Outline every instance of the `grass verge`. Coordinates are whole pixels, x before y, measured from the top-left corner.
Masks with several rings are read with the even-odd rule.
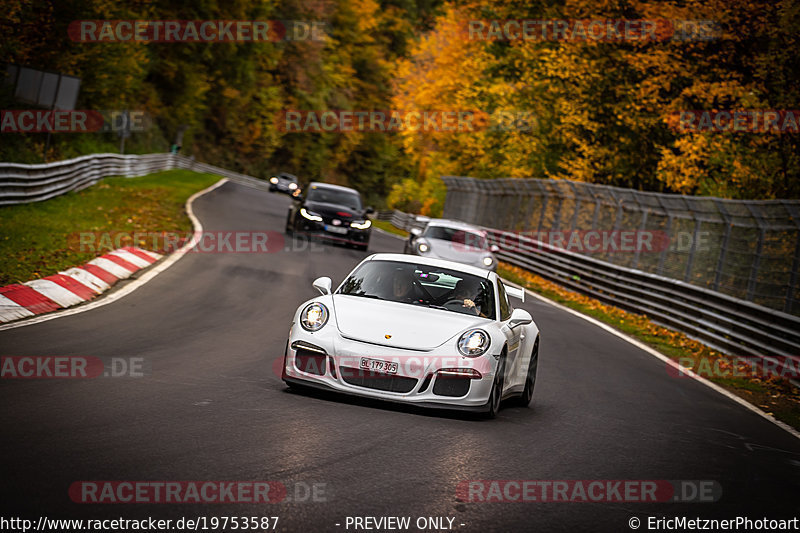
[[[82,191],[69,193],[46,201],[0,208],[0,286],[27,281],[53,274],[70,267],[77,266],[109,251],[109,246],[97,251],[94,246],[81,245],[78,234],[89,232],[121,237],[112,247],[135,245],[148,249],[153,249],[146,240],[134,244],[129,236],[135,233],[188,232],[193,228],[185,210],[185,202],[192,194],[218,181],[221,177],[184,170],[171,170],[134,178],[108,178]]]
[[[665,328],[654,323],[645,316],[627,312],[594,299],[571,291],[522,269],[502,262],[497,270],[499,275],[549,299],[597,319],[646,344],[712,382],[740,397],[796,429],[800,429],[800,391],[786,380],[779,376],[753,371],[751,366],[734,357],[716,351],[682,333]],[[676,379],[689,379],[679,377],[679,372],[674,370]]]

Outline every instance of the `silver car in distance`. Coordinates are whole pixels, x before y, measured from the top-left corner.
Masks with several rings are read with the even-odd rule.
[[[445,259],[493,271],[497,270],[497,259],[494,254],[500,249],[494,245],[489,245],[486,232],[475,226],[462,222],[444,219],[431,219],[424,229],[413,228],[404,249],[404,253],[428,257]]]
[[[294,315],[284,356],[282,378],[291,388],[314,387],[355,395],[422,406],[482,412],[490,418],[496,416],[502,400],[513,397],[519,405],[528,405],[532,399],[538,365],[539,331],[529,312],[511,307],[509,295],[524,300],[524,290],[504,285],[495,272],[444,260],[400,254],[375,254],[364,259],[334,291],[329,277],[318,278],[312,285],[322,294],[301,304]]]

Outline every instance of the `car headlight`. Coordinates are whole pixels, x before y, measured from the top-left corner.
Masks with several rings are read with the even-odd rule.
[[[350,226],[357,229],[361,229],[361,230],[369,228],[371,225],[371,221],[369,220],[363,220],[365,221],[357,222],[355,221],[350,224]]]
[[[277,184],[279,180],[278,179],[278,178],[273,176],[273,177],[270,178],[270,183],[275,184]]]
[[[322,217],[315,214],[311,213],[304,208],[300,208],[300,215],[309,220],[321,222],[323,220]]]
[[[294,190],[297,189],[298,185],[296,183],[292,182],[288,185],[288,187],[290,190]]]
[[[303,328],[304,329],[312,332],[320,330],[327,323],[329,314],[327,309],[323,304],[315,302],[308,305],[304,308],[300,315],[300,323]]]
[[[488,267],[492,265],[494,261],[492,257],[490,256],[485,256],[482,261],[484,265]]]
[[[419,243],[418,245],[418,249],[420,253],[424,253],[430,250],[430,246],[428,244],[424,243]]]
[[[468,357],[476,357],[482,355],[488,350],[491,341],[489,335],[484,331],[480,329],[473,329],[462,334],[457,343],[458,349],[460,353]]]

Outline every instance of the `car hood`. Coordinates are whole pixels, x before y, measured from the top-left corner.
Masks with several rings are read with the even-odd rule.
[[[429,239],[425,238],[430,247],[429,253],[439,258],[467,264],[473,264],[480,263],[481,259],[487,255],[491,255],[489,250],[483,250],[461,243],[455,243],[450,241],[437,239]]]
[[[468,328],[486,325],[487,319],[448,311],[406,304],[338,294],[333,296],[334,313],[338,329],[343,336],[360,341],[392,347],[416,350],[431,350],[441,345]]]
[[[323,216],[327,218],[336,218],[348,220],[364,219],[364,214],[363,210],[357,210],[344,206],[335,204],[323,203],[309,201],[305,203],[305,208],[309,211]]]

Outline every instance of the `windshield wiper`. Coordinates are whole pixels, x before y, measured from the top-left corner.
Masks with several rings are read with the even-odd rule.
[[[418,302],[413,302],[417,305],[421,305],[430,308],[445,310],[450,310],[447,308],[439,305],[433,304],[429,304]]]
[[[381,300],[386,300],[376,295],[360,293],[342,293],[342,294],[360,297],[367,298],[369,298]]]

